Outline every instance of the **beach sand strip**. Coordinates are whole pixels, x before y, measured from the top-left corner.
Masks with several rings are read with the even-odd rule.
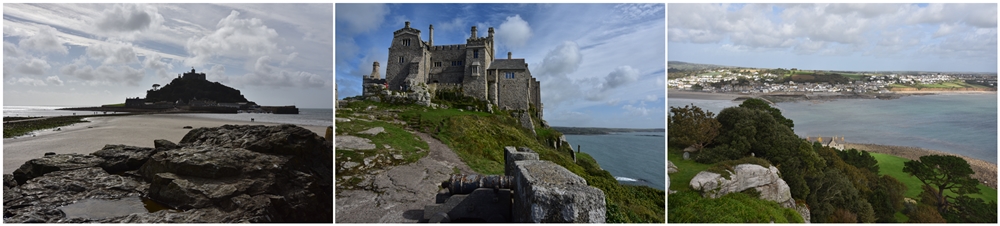
[[[948,155],[961,157],[968,162],[975,173],[972,177],[978,180],[990,188],[997,189],[997,165],[989,162],[960,155],[939,151],[914,147],[898,146],[874,144],[866,144],[844,143],[844,148],[849,149],[853,148],[859,150],[863,150],[871,152],[892,155],[912,160],[919,160],[919,157],[929,155]]]

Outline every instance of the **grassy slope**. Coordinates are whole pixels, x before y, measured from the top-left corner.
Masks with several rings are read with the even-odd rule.
[[[363,102],[355,102],[348,107],[363,110],[366,106],[373,105],[399,113],[397,119],[407,122],[406,127],[431,134],[454,150],[467,165],[479,174],[503,174],[503,146],[528,147],[540,154],[540,159],[551,161],[564,167],[585,179],[590,186],[596,187],[606,194],[607,222],[665,222],[665,191],[643,186],[621,185],[591,157],[585,153],[577,153],[577,163],[574,163],[567,147],[558,151],[545,145],[527,130],[520,127],[519,123],[505,111],[494,114],[479,112],[461,111],[457,109],[429,109],[412,105],[394,106],[381,103]],[[535,129],[540,136],[558,136],[559,132],[549,129]],[[384,121],[392,119],[376,116]],[[338,122],[338,134],[342,131]],[[536,120],[536,128],[541,127]],[[372,143],[378,143],[374,138]]]
[[[670,183],[670,190],[679,192],[668,196],[669,209],[668,220],[673,223],[769,223],[772,219],[777,223],[800,223],[804,220],[793,209],[782,208],[777,202],[763,200],[741,193],[732,193],[716,199],[704,198],[690,188],[689,182],[698,172],[708,169],[711,165],[698,163],[691,160],[683,160],[682,152],[674,148],[668,148],[668,159],[678,168],[678,172],[669,175]]]

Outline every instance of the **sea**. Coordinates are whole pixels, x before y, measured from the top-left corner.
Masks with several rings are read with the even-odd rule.
[[[621,184],[628,184],[643,185],[659,189],[665,190],[665,168],[666,164],[665,157],[665,132],[631,132],[600,135],[564,135],[575,151],[578,144],[583,152],[592,156],[604,170],[609,171]]]
[[[225,114],[193,113],[182,114],[200,118],[230,120],[243,121],[250,121],[252,117],[256,122],[265,122],[302,125],[325,126],[333,126],[333,108],[300,108],[299,114],[275,114],[253,113]],[[8,117],[14,116],[27,117],[51,116],[85,115],[102,114],[102,112],[82,111],[71,111],[57,110],[55,109],[70,107],[82,107],[80,106],[3,106],[3,116]]]
[[[850,143],[866,143],[917,147],[962,155],[997,164],[997,94],[937,94],[905,96],[898,99],[885,100],[869,99],[845,99],[818,102],[806,101],[777,103],[777,106],[785,117],[793,120],[795,133],[801,137],[831,136],[844,137],[844,141]],[[681,107],[692,103],[704,109],[717,113],[725,107],[736,106],[742,103],[725,100],[696,100],[675,98],[668,100],[668,106]]]

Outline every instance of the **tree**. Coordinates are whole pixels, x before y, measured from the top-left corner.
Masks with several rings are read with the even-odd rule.
[[[956,223],[997,223],[997,204],[994,202],[987,203],[981,199],[968,197],[969,196],[958,196],[953,204],[953,207],[940,214],[949,222]]]
[[[763,110],[771,114],[774,119],[784,125],[790,128],[794,127],[793,121],[782,116],[780,109],[775,108],[771,107],[769,103],[761,99],[753,98],[749,98],[742,103],[738,106],[748,108]]]
[[[671,114],[668,124],[669,132],[668,134],[670,142],[685,146],[694,146],[699,151],[712,141],[719,133],[720,124],[714,117],[714,113],[702,110],[701,108],[691,105],[687,105],[682,108],[674,107],[670,107]]]
[[[158,84],[153,84],[152,86],[154,91],[157,90],[158,86],[159,87],[161,86]]]
[[[921,182],[933,189],[933,194],[936,201],[938,212],[943,212],[948,208],[949,204],[948,198],[955,198],[945,196],[944,193],[947,189],[960,196],[967,194],[980,192],[977,186],[979,182],[971,177],[973,172],[969,164],[963,159],[959,157],[947,155],[930,155],[920,157],[920,161],[908,161],[904,163],[903,171],[918,178]]]
[[[877,219],[876,222],[881,223],[897,223],[895,216],[895,212],[902,210],[904,207],[904,198],[903,193],[907,190],[906,186],[893,177],[886,175],[882,175],[877,181],[877,183],[868,199],[872,206]]]

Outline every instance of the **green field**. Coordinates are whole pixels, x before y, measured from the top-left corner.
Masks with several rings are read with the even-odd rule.
[[[904,194],[904,196],[917,200],[921,191],[922,183],[916,178],[902,171],[904,162],[909,161],[908,159],[890,155],[877,153],[870,153],[879,163],[880,175],[889,175],[895,178],[907,186],[907,190]],[[970,194],[969,197],[979,198],[987,202],[993,201],[997,201],[997,190],[985,186],[985,185],[979,184],[980,194]],[[946,192],[946,194],[954,195],[954,193]]]
[[[925,88],[989,88],[981,85],[969,84],[960,80],[952,80],[954,81],[942,82],[938,83],[920,84],[907,85],[905,84],[893,84],[889,86],[892,88],[916,88],[920,89]]]

